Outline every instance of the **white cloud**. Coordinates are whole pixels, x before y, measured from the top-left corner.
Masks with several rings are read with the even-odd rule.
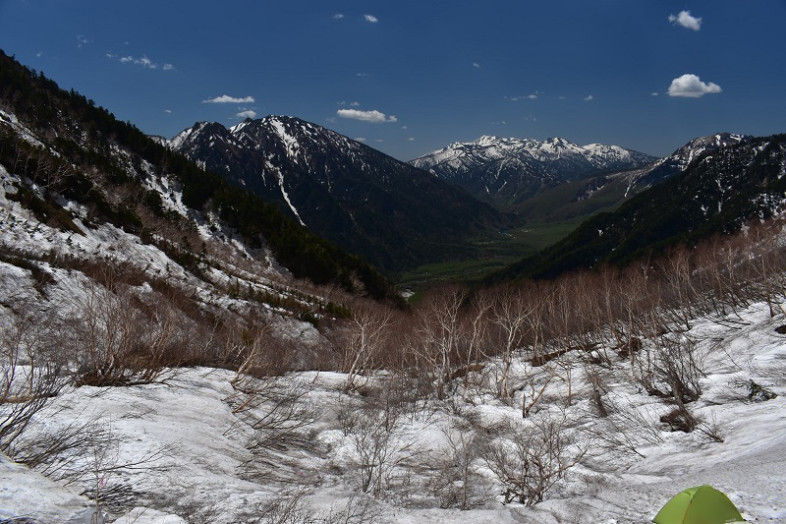
[[[333,15],[333,19],[339,20],[345,18],[345,15],[341,13],[337,13]]]
[[[250,96],[242,97],[234,97],[227,95],[222,95],[217,97],[209,99],[203,100],[202,103],[230,103],[239,104],[250,103],[254,103],[255,101],[254,97]]]
[[[594,100],[594,96],[591,94],[590,94],[585,97],[584,98],[583,100],[588,102]]]
[[[472,65],[475,68],[479,68],[477,69],[481,68],[480,64],[476,62],[473,62]]]
[[[376,16],[369,14],[365,14],[364,17],[365,20],[370,23],[376,23],[378,22],[378,18]]]
[[[237,113],[236,116],[239,118],[243,118],[243,119],[247,118],[254,119],[257,115],[258,114],[254,111],[249,109],[248,110],[244,110]]]
[[[93,42],[83,35],[82,36],[81,34],[76,36],[77,42],[78,42],[77,47],[81,48],[82,47],[91,43],[91,42]]]
[[[540,92],[536,92],[528,95],[522,95],[509,97],[505,97],[506,99],[511,101],[513,102],[517,102],[523,100],[534,100],[538,99]]]
[[[411,142],[414,142],[415,140],[415,138],[413,137],[409,137],[407,140]]]
[[[685,28],[690,29],[695,31],[699,31],[701,26],[702,20],[701,18],[693,17],[689,11],[683,10],[677,15],[670,15],[668,18],[669,22],[675,25],[679,25]]]
[[[146,68],[153,69],[157,67],[148,57],[143,55],[140,59],[129,55],[120,58],[120,63],[128,63],[136,65],[140,65]]]
[[[651,96],[655,97],[659,96],[659,92],[653,92],[652,91]]]
[[[169,109],[165,109],[164,112],[168,114],[171,114],[172,112],[173,111]]]
[[[668,91],[669,96],[674,97],[679,97],[698,98],[706,94],[715,93],[720,93],[722,90],[720,86],[712,82],[708,83],[702,82],[697,75],[691,74],[685,74],[672,81]]]
[[[139,58],[129,55],[119,58],[120,63],[138,65],[148,69],[158,69],[160,68],[165,71],[175,70],[173,64],[166,63],[161,66],[144,55]],[[116,56],[110,53],[106,53],[107,58],[113,58]]]
[[[351,119],[374,123],[384,123],[397,122],[397,118],[393,115],[387,116],[382,112],[375,110],[366,111],[354,109],[341,109],[337,111],[337,115],[342,118]]]
[[[354,139],[358,142],[365,142],[368,140],[364,137],[358,137]]]

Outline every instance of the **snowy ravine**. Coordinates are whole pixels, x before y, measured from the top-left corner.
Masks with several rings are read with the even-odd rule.
[[[767,305],[760,304],[725,318],[707,317],[695,320],[686,335],[697,342],[697,362],[704,373],[701,398],[689,406],[702,423],[693,433],[670,432],[658,419],[671,408],[630,381],[627,362],[618,358],[604,376],[606,406],[613,406],[608,419],[593,415],[582,364],[573,364],[573,402],[563,410],[573,432],[591,446],[583,461],[546,494],[546,500],[531,507],[502,503],[501,488],[480,458],[471,464],[477,485],[470,510],[442,509],[426,488],[425,469],[411,468],[406,483],[377,497],[359,492],[357,428],[347,424],[347,408],[364,399],[356,393],[342,393],[347,376],[335,373],[304,372],[244,385],[264,392],[253,400],[233,387],[234,372],[207,368],[174,369],[155,384],[125,387],[69,387],[37,414],[21,441],[32,447],[46,435],[63,434],[78,426],[84,444],[64,460],[61,473],[72,473],[70,483],[54,480],[2,457],[0,465],[0,518],[25,517],[36,523],[88,522],[94,506],[83,492],[98,489],[132,501],[134,507],[108,517],[121,523],[254,522],[271,500],[298,500],[298,511],[318,522],[340,522],[485,523],[648,523],[669,497],[686,488],[707,483],[726,493],[749,522],[786,523],[786,336],[775,330],[786,322],[782,314],[771,319]],[[491,362],[469,388],[461,388],[448,402],[427,401],[402,415],[392,435],[391,453],[406,451],[424,465],[445,451],[445,429],[460,416],[491,428],[503,420],[520,421],[520,409],[503,404],[478,385],[489,378],[496,364]],[[277,397],[273,392],[289,393],[307,425],[270,433],[254,429]],[[536,416],[560,412],[557,399],[564,398],[565,381],[552,381]],[[779,396],[757,403],[747,399],[751,379]],[[513,383],[526,374],[543,373],[519,361],[514,364]],[[367,520],[352,519],[352,509],[361,507]],[[90,473],[101,468],[118,467],[109,473]],[[272,446],[270,436],[281,439]],[[256,445],[267,438],[267,447]]]

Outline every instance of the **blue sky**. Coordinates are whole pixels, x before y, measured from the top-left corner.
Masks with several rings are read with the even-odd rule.
[[[405,161],[455,141],[469,141],[484,135],[545,139],[557,135],[578,143],[611,143],[657,155],[666,155],[693,137],[724,131],[763,135],[786,132],[786,68],[782,57],[786,46],[786,0],[672,2],[657,0],[522,0],[452,1],[205,0],[0,0],[0,48],[27,66],[42,71],[66,89],[73,88],[148,133],[170,137],[197,121],[210,120],[232,125],[247,116],[290,115],[323,125]]]

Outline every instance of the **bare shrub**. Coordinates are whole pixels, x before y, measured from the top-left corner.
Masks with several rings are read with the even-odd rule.
[[[403,387],[405,382],[394,378],[380,390],[380,395],[368,398],[353,421],[353,427],[348,437],[353,446],[355,452],[350,461],[351,467],[357,473],[360,491],[380,497],[391,491],[397,484],[401,484],[412,469],[418,465],[418,454],[411,440],[402,440],[401,431],[404,419],[412,407]]]
[[[377,510],[369,499],[364,498],[350,497],[344,506],[340,508],[335,505],[326,513],[317,512],[306,508],[303,502],[306,492],[301,489],[292,493],[286,492],[278,495],[270,501],[259,505],[251,511],[247,511],[237,516],[244,522],[260,524],[367,524],[384,522],[381,511]]]
[[[665,335],[657,339],[656,350],[656,362],[655,366],[656,380],[663,383],[669,388],[668,395],[674,398],[680,408],[684,408],[684,404],[697,400],[701,394],[700,378],[704,376],[696,361],[695,341],[686,336]]]
[[[254,431],[246,446],[253,456],[239,467],[245,478],[261,482],[272,482],[290,485],[302,485],[314,483],[319,475],[319,464],[327,458],[327,450],[314,437],[314,431],[309,429],[316,419],[316,412],[306,400],[307,390],[295,382],[270,378],[260,379],[246,377],[232,382],[237,392],[224,400],[238,417],[240,422]],[[230,428],[227,433],[236,429]]]
[[[314,512],[304,509],[302,503],[303,491],[299,491],[292,494],[284,494],[258,507],[247,515],[241,515],[243,519],[253,519],[246,521],[258,524],[318,524],[319,520],[315,516]]]
[[[444,426],[442,431],[446,444],[436,451],[429,461],[433,472],[429,485],[432,492],[439,502],[441,508],[457,507],[462,510],[470,509],[473,505],[472,495],[481,477],[477,472],[474,466],[474,461],[480,457],[482,448],[481,439],[476,429],[466,424]]]
[[[157,378],[170,357],[169,353],[178,342],[180,320],[167,305],[146,307],[127,286],[121,285],[114,286],[114,292],[92,283],[83,299],[78,304],[78,309],[70,320],[73,325],[70,342],[72,350],[78,360],[79,372],[76,385],[108,386],[150,382]]]
[[[52,325],[50,312],[24,308],[17,312],[0,318],[0,398],[0,451],[13,455],[13,443],[22,435],[34,415],[44,408],[49,399],[57,395],[63,383],[58,378],[62,364],[55,355],[53,346],[56,342],[50,329]]]
[[[382,510],[375,506],[372,500],[366,497],[349,497],[343,507],[335,505],[331,508],[328,514],[320,518],[319,524],[373,524],[385,522]]]
[[[43,472],[54,479],[62,481],[67,485],[76,484],[83,489],[82,494],[87,496],[93,501],[94,509],[93,518],[102,523],[107,511],[118,513],[133,506],[138,494],[134,492],[131,486],[121,478],[114,482],[114,478],[141,471],[148,472],[165,472],[173,470],[177,467],[162,461],[170,455],[170,450],[162,447],[151,451],[137,459],[124,461],[120,460],[122,441],[113,432],[111,421],[104,421],[99,417],[93,417],[88,424],[67,427],[65,431],[69,434],[65,442],[70,442],[71,446],[63,447],[57,455],[49,458],[49,464],[43,467]],[[78,436],[80,442],[75,442],[77,428],[82,431]]]
[[[710,420],[700,420],[698,427],[699,431],[700,431],[714,441],[714,442],[721,443],[725,442],[721,425],[720,425],[714,412],[713,412]]]
[[[521,414],[523,419],[529,417],[535,407],[539,404],[551,383],[557,376],[558,366],[552,363],[536,368],[539,372],[532,366],[527,368],[524,376],[520,378],[520,383],[515,390],[521,392]]]
[[[511,424],[507,429],[504,440],[499,439],[485,447],[483,454],[486,464],[503,486],[503,496],[506,504],[514,501],[530,506],[543,501],[547,492],[573,467],[580,463],[586,452],[586,448],[576,445],[568,435],[566,418],[563,414],[557,417],[548,417],[535,420],[528,424]]]
[[[586,366],[585,369],[585,375],[590,386],[591,392],[590,394],[592,403],[594,406],[598,416],[601,418],[605,418],[609,416],[609,412],[603,400],[603,395],[607,393],[606,388],[598,372]]]
[[[663,442],[660,429],[654,421],[654,417],[650,417],[647,408],[634,407],[618,402],[613,394],[606,396],[605,402],[609,416],[603,421],[610,426],[598,425],[599,429],[594,434],[594,440],[596,444],[591,452],[596,456],[603,456],[609,453],[622,453],[633,454],[643,457],[637,448],[646,445],[657,445]]]

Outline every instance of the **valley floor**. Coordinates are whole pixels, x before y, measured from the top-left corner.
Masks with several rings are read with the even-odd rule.
[[[582,365],[574,360],[571,406],[565,406],[567,381],[551,380],[535,413],[522,423],[520,409],[498,401],[483,384],[493,378],[494,362],[445,401],[420,401],[394,412],[379,407],[389,418],[362,418],[369,398],[342,392],[348,376],[336,373],[304,372],[273,379],[238,381],[233,371],[205,368],[173,369],[157,384],[104,388],[86,386],[66,389],[34,417],[16,448],[33,450],[57,436],[72,443],[49,464],[30,469],[3,456],[0,460],[0,520],[49,523],[90,522],[97,490],[108,520],[122,523],[261,522],[563,523],[649,523],[661,506],[680,490],[707,483],[726,493],[749,522],[786,523],[786,337],[775,330],[785,322],[782,314],[772,319],[765,305],[757,305],[730,317],[696,319],[687,335],[694,338],[702,371],[702,397],[690,407],[701,423],[692,433],[670,432],[658,419],[671,408],[642,390],[627,374],[627,362],[619,360],[602,374],[608,417],[599,417],[591,403]],[[557,416],[565,420],[571,444],[587,451],[580,462],[546,494],[544,502],[529,507],[516,503],[502,504],[502,487],[480,455],[466,454],[471,463],[464,481],[445,479],[446,457],[452,457],[470,432],[489,441],[499,436],[505,423],[522,424]],[[747,399],[751,380],[779,396],[759,403]],[[516,364],[512,383],[546,371]],[[468,511],[457,510],[456,493],[467,484]],[[378,376],[365,385],[369,392],[387,379]],[[389,425],[381,440],[378,424]],[[368,449],[381,451],[369,459]],[[370,460],[383,466],[369,469]]]

